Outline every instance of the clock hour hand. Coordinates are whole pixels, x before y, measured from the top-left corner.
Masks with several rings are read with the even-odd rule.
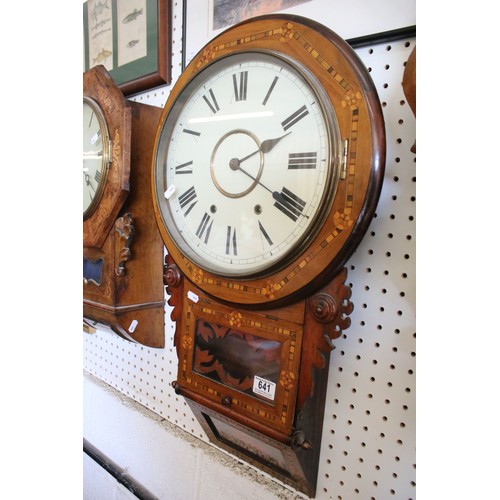
[[[268,139],[262,142],[259,149],[248,155],[238,160],[239,164],[240,164],[255,155],[260,152],[265,153],[269,152],[286,136],[292,132],[290,131],[285,134],[279,137],[272,139]]]

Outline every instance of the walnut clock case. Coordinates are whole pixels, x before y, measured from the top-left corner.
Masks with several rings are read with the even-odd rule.
[[[113,331],[126,339],[152,347],[164,347],[164,293],[162,280],[163,270],[163,242],[154,220],[150,186],[151,160],[155,133],[162,109],[127,101],[104,67],[97,66],[83,74],[83,313],[84,329],[98,326]]]
[[[312,497],[315,493],[331,342],[349,326],[352,306],[344,265],[359,244],[374,214],[381,188],[385,161],[385,130],[379,98],[366,69],[346,42],[320,24],[298,16],[270,15],[243,22],[221,33],[197,54],[173,88],[162,115],[156,138],[152,172],[152,186],[155,216],[168,252],[165,280],[176,323],[175,343],[179,362],[175,391],[185,397],[212,441]]]

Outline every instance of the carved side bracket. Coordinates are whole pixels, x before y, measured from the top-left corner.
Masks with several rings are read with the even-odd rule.
[[[167,302],[172,308],[170,317],[173,322],[180,322],[182,317],[182,304],[183,276],[178,267],[173,261],[169,255],[166,255],[164,269],[163,281],[167,295],[170,297]],[[177,328],[174,339],[174,345],[178,347],[177,337],[181,329]]]
[[[329,284],[306,301],[306,312],[305,335],[303,346],[303,352],[301,364],[301,375],[297,405],[299,409],[312,394],[314,377],[313,373],[314,369],[322,369],[327,367],[330,352],[333,348],[333,340],[339,337],[350,325],[351,321],[349,317],[353,310],[353,305],[350,300],[351,290],[345,283],[347,276],[347,269],[343,268],[333,279]]]
[[[319,323],[324,325],[323,336],[327,344],[329,349],[333,349],[333,340],[339,337],[344,329],[349,328],[351,321],[349,317],[353,310],[353,305],[350,300],[351,294],[351,289],[344,284],[347,277],[347,270],[344,268],[333,281],[331,285],[331,289],[328,293],[322,292],[313,296],[309,303],[309,307],[313,318]]]
[[[182,276],[176,264],[169,265],[167,260],[169,259],[165,258],[166,264],[164,267],[164,271],[163,282],[166,287],[166,291],[170,296],[172,292],[172,288],[178,287],[182,280]]]
[[[115,239],[115,262],[118,262],[115,266],[115,274],[120,277],[124,277],[126,273],[125,266],[126,262],[131,259],[131,253],[130,248],[135,231],[133,220],[131,214],[127,213],[123,217],[117,218],[114,225],[117,236]]]

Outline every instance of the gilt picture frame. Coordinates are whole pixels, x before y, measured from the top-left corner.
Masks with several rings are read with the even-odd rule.
[[[100,63],[105,67],[124,95],[130,95],[171,83],[171,56],[172,0],[88,0],[83,5],[83,29],[84,47],[83,68],[85,72]]]

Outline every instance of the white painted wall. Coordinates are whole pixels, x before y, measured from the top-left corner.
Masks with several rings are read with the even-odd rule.
[[[84,379],[84,421],[83,434],[90,443],[97,443],[101,452],[110,457],[140,483],[160,499],[171,500],[220,500],[225,499],[260,500],[303,497],[279,485],[251,467],[221,453],[208,444],[186,432],[92,376],[86,375]],[[123,495],[123,488],[105,474],[89,464],[85,458],[84,491],[85,500],[106,500],[116,494]],[[120,500],[129,496],[117,496]]]

